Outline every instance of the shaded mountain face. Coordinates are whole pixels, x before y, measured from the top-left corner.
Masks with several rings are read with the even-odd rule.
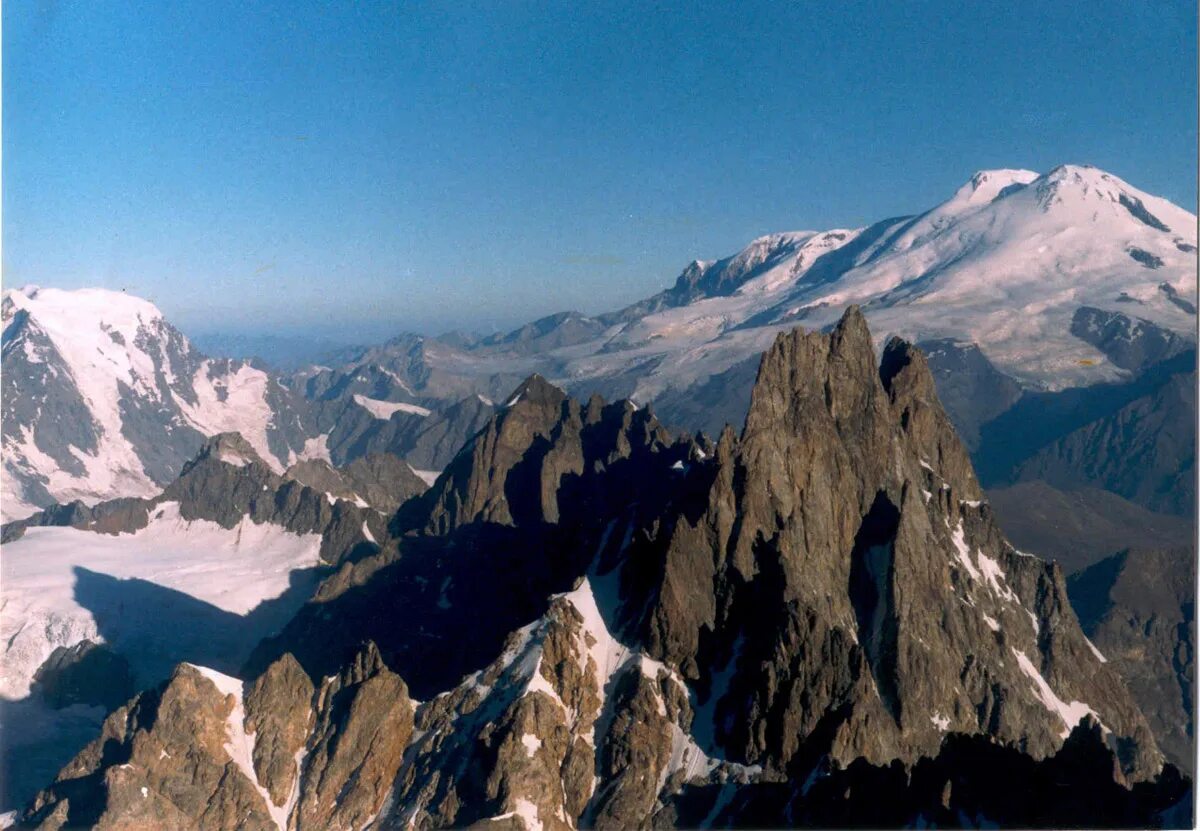
[[[374,822],[380,827],[464,827],[487,819],[509,828],[757,823],[774,815],[818,823],[838,815],[871,817],[836,807],[875,780],[904,795],[901,806],[987,814],[997,804],[980,793],[989,780],[1032,783],[1091,782],[1118,815],[1142,820],[1185,799],[1188,786],[1163,761],[1153,736],[1122,680],[1088,642],[1068,602],[1061,569],[1009,546],[984,501],[967,455],[940,406],[925,356],[903,341],[890,341],[878,363],[865,319],[852,308],[829,334],[787,332],[763,356],[742,435],[725,430],[716,442],[670,437],[648,408],[593,399],[583,406],[539,377],[528,378],[425,493],[399,508],[378,551],[345,559],[280,635],[263,641],[223,698],[186,667],[106,723],[105,737],[82,752],[34,802],[27,821],[53,828],[77,811],[117,827],[153,811],[182,810],[180,822],[234,816],[296,828]],[[1091,807],[1064,801],[1060,821],[1081,824]],[[223,757],[210,737],[223,727],[230,741]],[[211,769],[223,763],[227,777],[213,788]],[[195,721],[194,696],[212,712]]]
[[[1191,517],[1195,515],[1196,385],[1195,371],[1172,373],[1158,387],[1111,413],[1086,424],[1042,448],[1017,468],[1015,476],[1020,481],[1041,479],[1059,488],[1101,487],[1155,511]]]
[[[1119,550],[1130,547],[1187,548],[1195,541],[1194,523],[1182,517],[1149,511],[1109,491],[1093,488],[1060,491],[1041,481],[1029,481],[1002,488],[989,488],[985,493],[1005,534],[1019,548],[1058,562],[1066,573],[1070,574],[1099,562]]]
[[[397,456],[386,453],[375,453],[359,457],[340,469],[318,459],[296,463],[284,473],[284,478],[297,481],[338,500],[346,500],[360,507],[368,507],[384,514],[392,514],[408,499],[427,490],[428,484],[416,474],[411,466]]]
[[[1131,692],[1148,719],[1165,754],[1175,764],[1191,773],[1195,756],[1194,708],[1195,682],[1195,552],[1191,546],[1172,549],[1129,548],[1071,576],[1068,583],[1069,594],[1085,631],[1111,664],[1127,679]]]
[[[980,439],[972,454],[981,479],[987,488],[1002,488],[1021,482],[1043,481],[1059,490],[1104,489],[1151,511],[1191,518],[1194,514],[1195,489],[1191,473],[1195,460],[1196,352],[1190,349],[1139,370],[1127,381],[1066,389],[1057,392],[1025,390],[1015,404],[980,427]]]
[[[1096,346],[1118,367],[1130,370],[1138,370],[1170,358],[1188,348],[1187,341],[1172,332],[1149,321],[1130,316],[1123,313],[1082,306],[1075,313],[1072,319],[1072,334]]]
[[[973,453],[979,446],[981,429],[993,419],[1006,411],[1021,399],[1022,387],[1012,378],[1000,372],[974,343],[942,339],[922,342],[918,345],[927,357],[939,396],[961,439]]]
[[[923,758],[910,768],[897,763],[878,767],[859,759],[846,769],[824,770],[804,782],[759,783],[742,787],[725,784],[686,787],[653,818],[653,827],[840,828],[977,827],[1064,828],[1188,827],[1192,812],[1190,782],[1173,771],[1153,785],[1139,784],[1128,790],[1107,779],[1113,760],[1098,724],[1079,725],[1056,755],[1037,762],[1015,749],[992,743],[979,736],[949,736],[936,758]]]

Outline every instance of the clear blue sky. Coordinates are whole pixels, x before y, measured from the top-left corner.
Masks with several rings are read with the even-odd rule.
[[[1096,164],[1193,210],[1196,197],[1196,11],[1195,2],[694,3],[652,8],[650,3],[447,3],[40,2],[17,0],[3,4],[3,260],[5,284],[106,285],[148,296],[188,331],[292,330],[309,325],[348,340],[372,339],[400,327],[432,332],[453,326],[490,329],[566,308],[604,311],[668,285],[689,260],[727,255],[758,234],[779,230],[853,226],[930,207],[945,198],[976,169],[1005,166],[1046,170],[1061,162]]]

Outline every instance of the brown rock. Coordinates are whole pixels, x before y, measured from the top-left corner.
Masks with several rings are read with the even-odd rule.
[[[280,807],[284,806],[296,785],[299,773],[296,757],[304,748],[315,719],[312,709],[313,685],[296,660],[288,653],[268,668],[250,687],[246,697],[246,732],[255,734],[254,766],[259,780],[267,790],[273,803]]]
[[[343,827],[360,828],[377,815],[392,784],[413,729],[413,710],[404,680],[387,669],[373,644],[366,645],[353,665],[321,685],[316,698],[316,726],[304,766],[300,796],[294,817],[297,831]]]

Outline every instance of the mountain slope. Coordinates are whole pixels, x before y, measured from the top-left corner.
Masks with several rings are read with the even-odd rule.
[[[1181,517],[1151,512],[1132,503],[1109,491],[1092,488],[1059,491],[1042,481],[1029,481],[1003,488],[987,489],[987,497],[1005,534],[1022,550],[1034,551],[1044,558],[1057,560],[1068,574],[1090,566],[1122,549],[1134,546],[1147,546],[1159,548],[1179,548],[1188,546],[1195,538],[1195,524]]]
[[[1072,576],[1067,586],[1083,627],[1110,662],[1128,679],[1129,687],[1159,738],[1159,742],[1169,759],[1186,771],[1194,770],[1195,744],[1193,705],[1195,686],[1195,553],[1193,548],[1151,549],[1141,547],[1124,550]]]
[[[1016,470],[1018,480],[1041,479],[1059,488],[1102,487],[1153,510],[1185,516],[1195,516],[1196,387],[1197,375],[1193,372],[1180,372],[1171,376],[1156,390],[1131,402],[1115,412],[1081,427],[1040,450]]]

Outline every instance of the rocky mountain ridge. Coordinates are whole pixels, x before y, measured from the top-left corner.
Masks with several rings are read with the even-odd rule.
[[[400,506],[372,551],[344,559],[290,624],[255,650],[237,682],[186,667],[108,719],[102,738],[84,750],[34,802],[23,821],[51,829],[83,816],[102,827],[168,821],[207,827],[448,827],[483,822],[514,828],[635,827],[819,820],[872,777],[898,791],[896,804],[918,811],[1005,810],[975,796],[1002,763],[1028,780],[1089,781],[1120,815],[1149,823],[1186,796],[1187,786],[1169,766],[1124,682],[1081,631],[1059,567],[1015,550],[999,531],[919,349],[892,339],[878,362],[864,316],[852,307],[829,334],[794,331],[780,335],[762,359],[743,433],[673,439],[648,408],[593,398],[583,406],[539,377],[529,378],[463,449],[429,490]],[[1081,800],[1066,821],[1093,816]],[[946,766],[961,770],[952,788]]]

